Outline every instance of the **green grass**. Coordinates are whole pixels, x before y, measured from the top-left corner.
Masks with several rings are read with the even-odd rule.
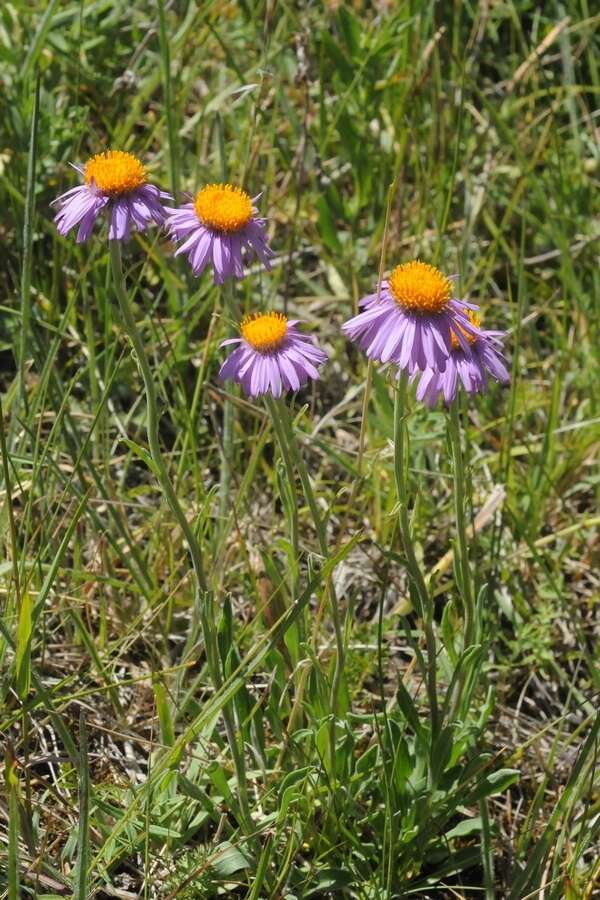
[[[390,4],[27,2],[14,0],[0,9],[1,392],[0,729],[4,744],[0,814],[0,897],[286,898],[592,898],[600,882],[598,497],[600,430],[598,50],[600,18],[588,2]],[[78,177],[68,165],[107,147],[130,150],[147,162],[154,180],[177,194],[225,177],[259,195],[276,258],[272,274],[254,271],[227,296],[205,275],[197,280],[155,228],[123,247],[127,285],[157,387],[162,450],[181,505],[202,547],[211,596],[197,596],[186,543],[148,461],[144,393],[113,288],[105,228],[84,246],[57,235],[49,203]],[[394,382],[347,343],[339,329],[385,268],[417,256],[461,275],[461,292],[483,308],[485,326],[507,330],[512,383],[461,405],[467,528],[476,520],[465,570],[456,522],[453,462],[447,416],[409,400],[407,415],[394,418]],[[218,381],[222,341],[241,313],[271,307],[303,319],[331,356],[321,381],[288,403],[291,465],[286,465],[268,409]],[[470,589],[477,604],[475,642],[462,653],[463,602]],[[440,722],[435,727],[426,677],[434,662]],[[428,607],[421,618],[414,568],[425,574]],[[333,599],[338,603],[344,664],[338,665]],[[408,482],[393,449],[407,437]],[[409,492],[406,522],[397,501],[397,486]]]

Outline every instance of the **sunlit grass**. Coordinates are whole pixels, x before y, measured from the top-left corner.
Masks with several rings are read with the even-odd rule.
[[[598,878],[598,438],[600,422],[598,380],[598,20],[586,2],[561,4],[388,5],[182,4],[7,4],[0,15],[1,61],[2,391],[0,725],[6,748],[0,815],[0,887],[8,896],[299,897],[592,897]],[[461,704],[449,688],[464,635],[452,461],[445,413],[407,400],[409,539],[432,600],[439,702],[447,727],[432,734],[423,623],[414,613],[398,511],[393,380],[343,339],[340,327],[376,282],[385,242],[384,270],[417,257],[460,275],[460,292],[483,308],[485,327],[507,329],[512,382],[462,406],[468,547],[479,647],[465,670]],[[270,275],[258,263],[229,296],[206,274],[197,280],[158,229],[134,238],[124,251],[124,281],[158,392],[160,448],[183,511],[202,549],[223,683],[215,688],[204,649],[202,623],[186,543],[148,461],[144,389],[118,309],[105,230],[83,247],[56,233],[50,201],[77,182],[68,162],[80,163],[111,146],[142,158],[154,182],[179,195],[221,180],[243,185],[268,220],[275,261]],[[304,320],[331,358],[321,378],[297,397],[285,422],[216,377],[226,352],[218,347],[242,314],[273,309]],[[235,725],[248,785],[249,828],[222,713],[227,708]],[[344,674],[336,670],[340,635],[330,611],[338,598]]]

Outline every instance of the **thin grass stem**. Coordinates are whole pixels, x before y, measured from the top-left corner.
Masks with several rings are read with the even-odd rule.
[[[40,77],[38,72],[36,79],[31,120],[29,149],[27,167],[27,179],[25,205],[23,225],[23,259],[21,275],[21,324],[19,348],[19,392],[22,405],[26,406],[27,401],[26,384],[26,356],[29,337],[29,326],[31,311],[31,285],[33,230],[33,220],[35,205],[35,182],[40,91]]]
[[[2,458],[2,468],[4,484],[4,492],[6,496],[6,503],[8,514],[12,568],[15,591],[17,615],[20,613],[21,601],[20,581],[19,572],[19,555],[16,524],[14,514],[8,457],[8,453],[2,404],[0,399],[0,451]]]
[[[86,900],[90,895],[88,873],[91,854],[90,849],[90,777],[88,753],[88,734],[83,707],[80,712],[79,733],[79,741],[80,747],[79,754],[80,760],[78,776],[79,786],[78,794],[79,804],[79,819],[77,843],[78,852],[77,859],[74,896],[75,900]]]
[[[173,102],[170,66],[170,51],[165,12],[165,5],[164,0],[157,0],[159,25],[159,44],[164,93],[165,112],[167,125],[171,189],[176,202],[179,198],[179,154],[177,142],[177,135],[175,106]]]
[[[8,900],[17,900],[20,896],[19,871],[19,810],[17,766],[11,747],[7,746],[5,752],[5,770],[6,790],[8,797],[8,833],[6,867],[7,891]]]

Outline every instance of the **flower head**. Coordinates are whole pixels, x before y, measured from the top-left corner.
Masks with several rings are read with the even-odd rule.
[[[453,296],[452,280],[435,267],[417,260],[396,266],[387,281],[383,281],[379,292],[367,296],[361,301],[362,311],[343,325],[342,330],[365,351],[368,357],[383,362],[391,362],[411,372],[433,367],[443,372],[452,347],[450,335],[452,329],[459,329],[459,340],[467,353],[469,345],[464,335],[477,334],[477,329],[468,318],[466,310],[477,308]]]
[[[215,284],[221,284],[226,279],[232,277],[240,279],[244,277],[244,254],[250,256],[254,253],[268,270],[272,253],[267,243],[265,220],[258,217],[253,198],[242,189],[228,184],[210,184],[201,189],[191,201],[178,208],[168,208],[167,221],[173,240],[183,241],[174,255],[187,254],[194,275],[199,275],[208,265],[212,265]]]
[[[218,376],[223,380],[230,379],[240,384],[247,395],[255,397],[269,392],[278,398],[284,391],[296,391],[310,379],[319,379],[318,367],[327,360],[327,355],[319,349],[313,337],[301,333],[297,328],[298,320],[289,320],[282,313],[270,312],[262,314],[252,314],[244,318],[240,326],[241,337],[224,341],[221,345],[239,344],[223,364]]]
[[[416,395],[418,400],[424,401],[431,407],[435,406],[439,396],[443,394],[445,405],[450,405],[455,399],[460,383],[469,394],[487,391],[487,374],[499,382],[508,382],[509,374],[502,351],[502,339],[506,334],[498,331],[478,330],[477,334],[462,332],[452,329],[450,336],[452,348],[443,373],[432,367],[427,367],[420,377]],[[469,316],[471,323],[479,329],[480,318],[470,311]],[[467,341],[468,353],[465,349],[461,337]]]
[[[171,199],[169,195],[148,182],[145,168],[139,159],[127,152],[111,150],[92,156],[84,166],[72,166],[83,176],[83,183],[59,196],[54,202],[61,205],[55,220],[59,233],[64,236],[78,224],[77,243],[88,240],[99,215],[106,209],[110,219],[109,240],[125,240],[129,238],[132,223],[140,232],[152,221],[161,226],[166,216],[160,199]]]

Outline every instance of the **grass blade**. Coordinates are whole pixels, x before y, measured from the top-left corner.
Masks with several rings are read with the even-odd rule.
[[[16,761],[13,755],[11,748],[7,746],[5,758],[6,788],[8,803],[8,845],[7,862],[8,900],[19,900],[20,895],[19,884],[19,808],[18,789],[19,783],[16,768]]]
[[[78,851],[75,880],[74,900],[88,900],[90,895],[88,874],[90,859],[89,821],[90,781],[88,754],[88,741],[87,728],[83,707],[80,712],[79,727],[79,787],[78,795],[79,801],[79,820],[77,840]]]
[[[27,177],[23,229],[23,252],[21,282],[21,324],[19,350],[19,384],[21,401],[25,404],[26,398],[25,371],[25,362],[28,344],[31,303],[31,283],[33,232],[33,224],[35,197],[35,187],[39,110],[40,88],[40,76],[38,71],[36,78],[31,119],[30,136],[27,167]]]

